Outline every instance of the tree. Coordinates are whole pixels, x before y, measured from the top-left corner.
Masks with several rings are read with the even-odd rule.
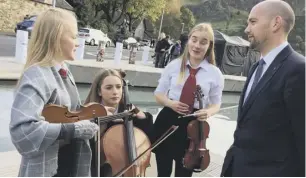
[[[195,24],[195,19],[193,14],[192,11],[191,11],[187,8],[183,6],[182,6],[180,10],[181,13],[180,18],[181,23],[184,23],[184,30],[185,28],[189,31]]]
[[[179,14],[173,13],[166,13],[164,16],[162,30],[165,34],[170,35],[171,38],[178,39],[181,33],[181,32],[183,25],[182,23],[184,23],[184,28],[187,32],[188,31],[195,25],[195,19],[192,12],[188,9],[184,7],[182,7],[180,8],[180,12]],[[159,22],[158,20],[155,24],[156,27],[159,27],[160,20]]]
[[[128,4],[131,0],[89,0],[92,2],[94,11],[96,16],[100,14],[99,13],[101,14],[101,18],[106,20],[107,23],[115,25],[120,19],[121,21],[122,16],[126,13]]]
[[[74,8],[75,8],[79,6],[83,6],[85,2],[85,0],[65,0]]]
[[[128,26],[129,24],[129,31],[132,31],[132,27],[134,24],[134,22],[140,20],[144,18],[147,18],[154,22],[154,21],[158,19],[162,12],[162,10],[165,6],[166,2],[166,0],[131,0],[128,4],[126,15],[128,22],[129,20]]]
[[[178,38],[180,34],[182,24],[181,26],[181,23],[180,18],[176,16],[171,13],[167,14],[164,15],[162,30],[165,34],[170,36],[170,38]],[[157,27],[159,27],[159,22],[157,22]]]
[[[116,24],[122,17],[126,12],[128,3],[133,0],[67,0],[67,2],[73,6],[75,10],[77,15],[80,19],[80,20],[84,21],[85,20],[81,18],[89,17],[90,24],[96,23],[98,21],[104,20],[109,24]],[[91,15],[86,15],[86,13],[90,14]]]

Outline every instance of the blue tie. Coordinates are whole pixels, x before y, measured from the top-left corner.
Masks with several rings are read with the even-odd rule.
[[[258,83],[263,71],[263,67],[265,63],[265,62],[262,58],[259,62],[259,64],[257,68],[256,75],[255,73],[254,81],[251,88],[250,92],[252,92]]]

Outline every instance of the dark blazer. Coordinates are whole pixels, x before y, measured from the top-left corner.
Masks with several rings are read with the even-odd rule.
[[[232,176],[255,177],[259,176],[270,177],[274,176],[281,177],[289,176],[294,177],[301,176],[305,177],[305,57],[295,52],[288,44],[276,57],[260,80],[253,92],[249,94],[248,99],[243,103],[246,90],[251,77],[257,67],[258,62],[252,67],[240,98],[238,113],[237,127],[234,134],[234,143],[227,152],[223,166],[221,176]]]

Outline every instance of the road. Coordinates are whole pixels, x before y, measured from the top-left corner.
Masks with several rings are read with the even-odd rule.
[[[15,51],[16,37],[3,35],[0,35],[0,57],[11,57],[15,56]],[[96,46],[91,46],[85,45],[84,59],[90,59],[95,60],[95,58],[97,51],[98,47]],[[115,51],[115,47],[113,46],[109,46],[111,47],[106,48],[105,52],[105,56],[103,56],[107,59],[110,59],[114,58]],[[130,51],[126,49],[123,49],[122,56],[122,60],[128,60]],[[136,52],[136,60],[141,60],[142,58],[142,54],[143,52],[141,48],[140,50]],[[154,53],[150,52],[149,59],[150,60],[152,61],[151,55]]]

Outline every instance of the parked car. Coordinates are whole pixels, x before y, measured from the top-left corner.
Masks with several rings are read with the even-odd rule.
[[[150,40],[144,40],[146,39],[140,41],[140,46],[150,46],[151,43]]]
[[[128,37],[127,39],[123,40],[123,48],[129,49],[131,44],[136,44],[136,45],[138,49],[139,44],[136,39],[132,37]]]
[[[106,45],[106,47],[109,47],[111,45],[111,41],[108,37],[107,34],[104,33],[100,30],[89,28],[80,28],[78,31],[79,38],[80,37],[85,37],[85,44],[88,44],[94,46],[99,44],[99,41],[105,41]]]
[[[38,16],[34,15],[32,16],[31,16],[27,18],[26,18],[21,22],[17,23],[16,27],[15,28],[15,33],[17,33],[17,30],[23,30],[28,32],[28,36],[31,36],[31,33],[35,22],[37,17]]]

